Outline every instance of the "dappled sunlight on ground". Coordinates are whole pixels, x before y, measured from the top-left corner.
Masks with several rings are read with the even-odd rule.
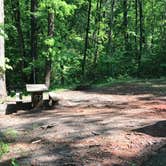
[[[166,144],[166,133],[165,131],[166,109],[164,92],[158,92],[158,89],[145,88],[140,92],[140,85],[134,85],[130,90],[128,85],[125,86],[121,85],[119,94],[118,92],[119,88],[111,87],[103,89],[84,91],[71,91],[59,92],[55,95],[60,99],[60,103],[54,109],[32,110],[20,110],[16,113],[6,116],[0,115],[1,134],[10,144],[10,151],[8,154],[4,155],[0,163],[3,166],[8,164],[13,157],[23,166],[30,165],[38,166],[41,165],[79,165],[77,166],[86,165],[113,165],[130,166],[134,164],[140,165],[146,161],[152,155],[157,154],[158,150]],[[17,131],[17,135],[12,139],[12,135],[5,135],[6,129],[12,129]],[[135,92],[130,94],[130,91]],[[159,88],[155,86],[154,88]]]

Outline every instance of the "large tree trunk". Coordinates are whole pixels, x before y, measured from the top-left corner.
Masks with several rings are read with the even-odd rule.
[[[91,5],[91,0],[88,0],[88,10],[87,21],[86,32],[85,41],[84,52],[82,64],[82,75],[84,79],[85,75],[85,68],[86,64],[87,52],[88,47],[89,43],[88,44],[89,40],[89,36],[90,22],[91,11],[91,7],[92,3]]]
[[[5,66],[5,59],[4,52],[5,54],[4,47],[4,36],[2,36],[3,33],[3,29],[2,28],[4,24],[4,1],[2,0],[0,0],[0,98],[2,98],[6,96],[6,89],[5,74],[4,68]]]
[[[35,13],[37,10],[37,0],[31,0],[31,55],[33,62],[36,60],[37,60],[37,20],[35,14]],[[37,81],[36,67],[34,66],[33,65],[32,73],[32,77],[33,83],[36,83]]]
[[[52,65],[51,56],[49,52],[49,57],[46,58],[45,74],[45,83],[48,88],[50,87],[51,73],[51,63]],[[54,37],[54,28],[55,30],[54,23],[54,12],[49,12],[48,15],[48,37],[50,38]]]
[[[24,81],[26,82],[26,80],[25,76],[23,72],[23,70],[25,66],[24,66],[25,50],[24,39],[22,30],[21,21],[20,5],[19,0],[12,0],[11,3],[13,11],[13,15],[15,20],[15,25],[17,30],[18,36],[18,44],[19,52],[21,56],[22,59],[20,64],[21,66],[21,74]]]

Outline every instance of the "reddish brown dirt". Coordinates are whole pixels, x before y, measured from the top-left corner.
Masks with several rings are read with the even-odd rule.
[[[129,166],[144,165],[143,163],[152,155],[156,154],[160,148],[166,146],[166,91],[166,87],[164,83],[152,82],[150,85],[146,86],[142,83],[115,85],[113,87],[93,89],[86,91],[68,91],[56,93],[56,96],[61,99],[59,104],[56,108],[48,110],[21,110],[14,114],[8,116],[4,115],[0,115],[0,124],[1,134],[4,139],[10,143],[10,152],[2,157],[0,164],[1,166],[9,165],[10,160],[14,157],[21,166],[27,166],[31,165],[36,166],[59,166],[64,165],[79,166],[83,165],[90,166]],[[16,136],[5,134],[7,130],[12,130],[17,131]]]

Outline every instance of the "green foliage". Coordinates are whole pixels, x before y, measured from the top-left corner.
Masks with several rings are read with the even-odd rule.
[[[6,71],[8,88],[12,90],[16,87],[19,87],[23,88],[27,82],[32,83],[32,69],[35,68],[37,72],[38,83],[44,83],[45,67],[46,60],[52,60],[52,72],[51,83],[53,87],[66,86],[78,84],[82,81],[82,73],[81,68],[85,46],[85,38],[86,34],[88,1],[84,0],[44,0],[38,1],[38,7],[35,13],[31,13],[29,6],[30,6],[30,1],[26,1],[20,0],[19,9],[21,17],[20,24],[22,29],[24,42],[24,57],[21,55],[19,43],[18,22],[13,19],[15,11],[12,6],[11,1],[7,0],[5,2],[5,32],[8,37],[6,41],[6,56],[9,60],[6,67],[10,69]],[[89,82],[110,79],[124,79],[132,77],[160,77],[165,76],[166,70],[166,54],[165,49],[166,45],[165,14],[165,0],[155,1],[143,1],[143,45],[139,75],[138,74],[138,59],[140,52],[140,25],[139,10],[138,8],[137,28],[136,25],[136,18],[135,1],[128,1],[127,13],[128,15],[127,29],[124,28],[124,10],[122,1],[115,1],[113,8],[113,14],[111,13],[112,1],[101,1],[101,4],[97,4],[98,1],[92,0],[92,6],[90,20],[90,25],[86,63],[86,68],[84,82]],[[37,56],[35,60],[32,60],[31,53],[31,41],[30,37],[31,31],[30,17],[34,15],[37,22]],[[52,13],[55,15],[54,24],[55,28],[53,37],[48,37],[48,13]],[[126,50],[124,35],[125,31],[128,38],[128,47]],[[0,67],[0,73],[5,72],[5,70]],[[113,25],[110,21],[113,16]]]
[[[40,10],[47,10],[47,11],[55,13],[56,15],[62,17],[60,18],[65,18],[63,17],[67,16],[71,15],[76,7],[75,5],[69,4],[65,1],[63,0],[53,0],[55,1],[49,0],[42,0],[40,3]]]
[[[9,152],[9,148],[8,144],[4,143],[5,142],[0,141],[0,160],[1,158],[4,154],[5,154]]]
[[[3,132],[3,134],[5,138],[8,142],[12,142],[13,141],[18,137],[18,133],[15,129],[9,128],[7,130]]]
[[[7,70],[12,70],[12,68],[9,64],[10,60],[7,58],[5,58],[5,65],[3,66],[0,65],[0,76],[2,76],[5,72]]]
[[[2,36],[7,39],[7,35],[4,30],[4,24],[0,24],[0,36]]]
[[[17,159],[12,159],[11,163],[12,165],[13,166],[19,166],[19,165],[16,160]]]
[[[5,71],[4,67],[0,66],[0,76],[2,76],[5,72]]]

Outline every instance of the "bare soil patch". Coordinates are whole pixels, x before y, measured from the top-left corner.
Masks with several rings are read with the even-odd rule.
[[[94,166],[98,165],[105,166],[139,166],[143,165],[152,166],[157,163],[162,166],[166,163],[163,157],[165,153],[166,139],[166,85],[162,82],[151,82],[147,86],[142,81],[141,83],[129,84],[121,84],[110,87],[89,89],[85,91],[71,91],[59,92],[55,94],[61,100],[55,109],[46,109],[34,111],[30,110],[20,110],[16,113],[9,115],[0,115],[0,127],[1,131],[0,137],[2,138],[10,144],[10,151],[8,154],[4,155],[0,162],[2,166],[8,165],[13,157],[22,166],[62,166],[68,165],[75,166]],[[17,131],[15,135],[5,134],[7,130]]]

